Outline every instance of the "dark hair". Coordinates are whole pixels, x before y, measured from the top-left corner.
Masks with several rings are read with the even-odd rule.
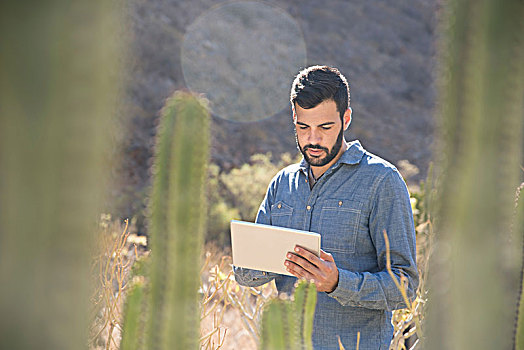
[[[290,100],[294,112],[296,102],[301,107],[305,109],[312,108],[327,100],[333,100],[336,105],[342,121],[345,111],[349,108],[350,98],[349,86],[345,77],[341,74],[339,70],[335,68],[327,66],[317,66],[307,67],[298,73],[293,82],[290,95]]]

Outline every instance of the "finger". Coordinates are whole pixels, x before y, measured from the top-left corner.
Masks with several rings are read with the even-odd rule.
[[[308,271],[304,269],[299,265],[298,265],[291,261],[287,260],[286,259],[285,263],[287,271],[298,278],[304,278],[308,280],[314,279],[313,278],[313,277]]]
[[[315,271],[319,270],[319,267],[313,264],[309,261],[298,255],[289,252],[286,257],[291,261],[296,264],[300,266],[304,269],[313,274],[315,273]]]
[[[320,258],[326,261],[333,262],[334,262],[334,258],[333,258],[332,254],[329,253],[324,251],[321,248],[320,253]]]
[[[295,245],[295,254],[297,254],[299,255],[310,262],[314,265],[318,266],[321,264],[321,260],[316,255],[301,247],[297,245],[296,247]]]

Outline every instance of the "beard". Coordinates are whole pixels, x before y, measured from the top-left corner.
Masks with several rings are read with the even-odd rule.
[[[343,140],[343,128],[342,126],[338,135],[335,143],[331,149],[317,145],[308,144],[303,147],[300,145],[295,129],[295,137],[297,145],[305,160],[310,166],[321,167],[326,165],[334,159],[337,155],[341,148]],[[316,157],[311,157],[305,152],[309,149],[316,149],[324,151],[327,154],[323,157],[320,156]]]

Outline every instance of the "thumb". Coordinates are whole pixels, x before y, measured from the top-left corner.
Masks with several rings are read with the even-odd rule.
[[[320,252],[320,258],[326,261],[334,262],[334,259],[330,253],[326,252],[321,249]]]

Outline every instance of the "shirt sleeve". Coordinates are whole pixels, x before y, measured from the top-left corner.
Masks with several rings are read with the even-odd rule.
[[[233,266],[235,280],[241,285],[251,287],[256,287],[269,282],[279,275],[275,273],[256,270]],[[271,205],[272,205],[276,189],[276,176],[268,187],[265,197],[260,206],[255,221],[257,223],[271,225]]]
[[[397,170],[387,172],[379,181],[374,194],[369,219],[369,229],[371,238],[375,246],[379,272],[356,272],[339,269],[339,281],[335,290],[327,294],[335,299],[342,305],[379,309],[392,310],[406,307],[404,299],[386,268],[386,245],[383,232],[386,231],[390,243],[391,269],[396,278],[400,282],[401,276],[405,276],[407,283],[406,293],[410,303],[414,298],[418,284],[418,273],[416,265],[416,245],[414,224],[409,195],[406,184]]]

